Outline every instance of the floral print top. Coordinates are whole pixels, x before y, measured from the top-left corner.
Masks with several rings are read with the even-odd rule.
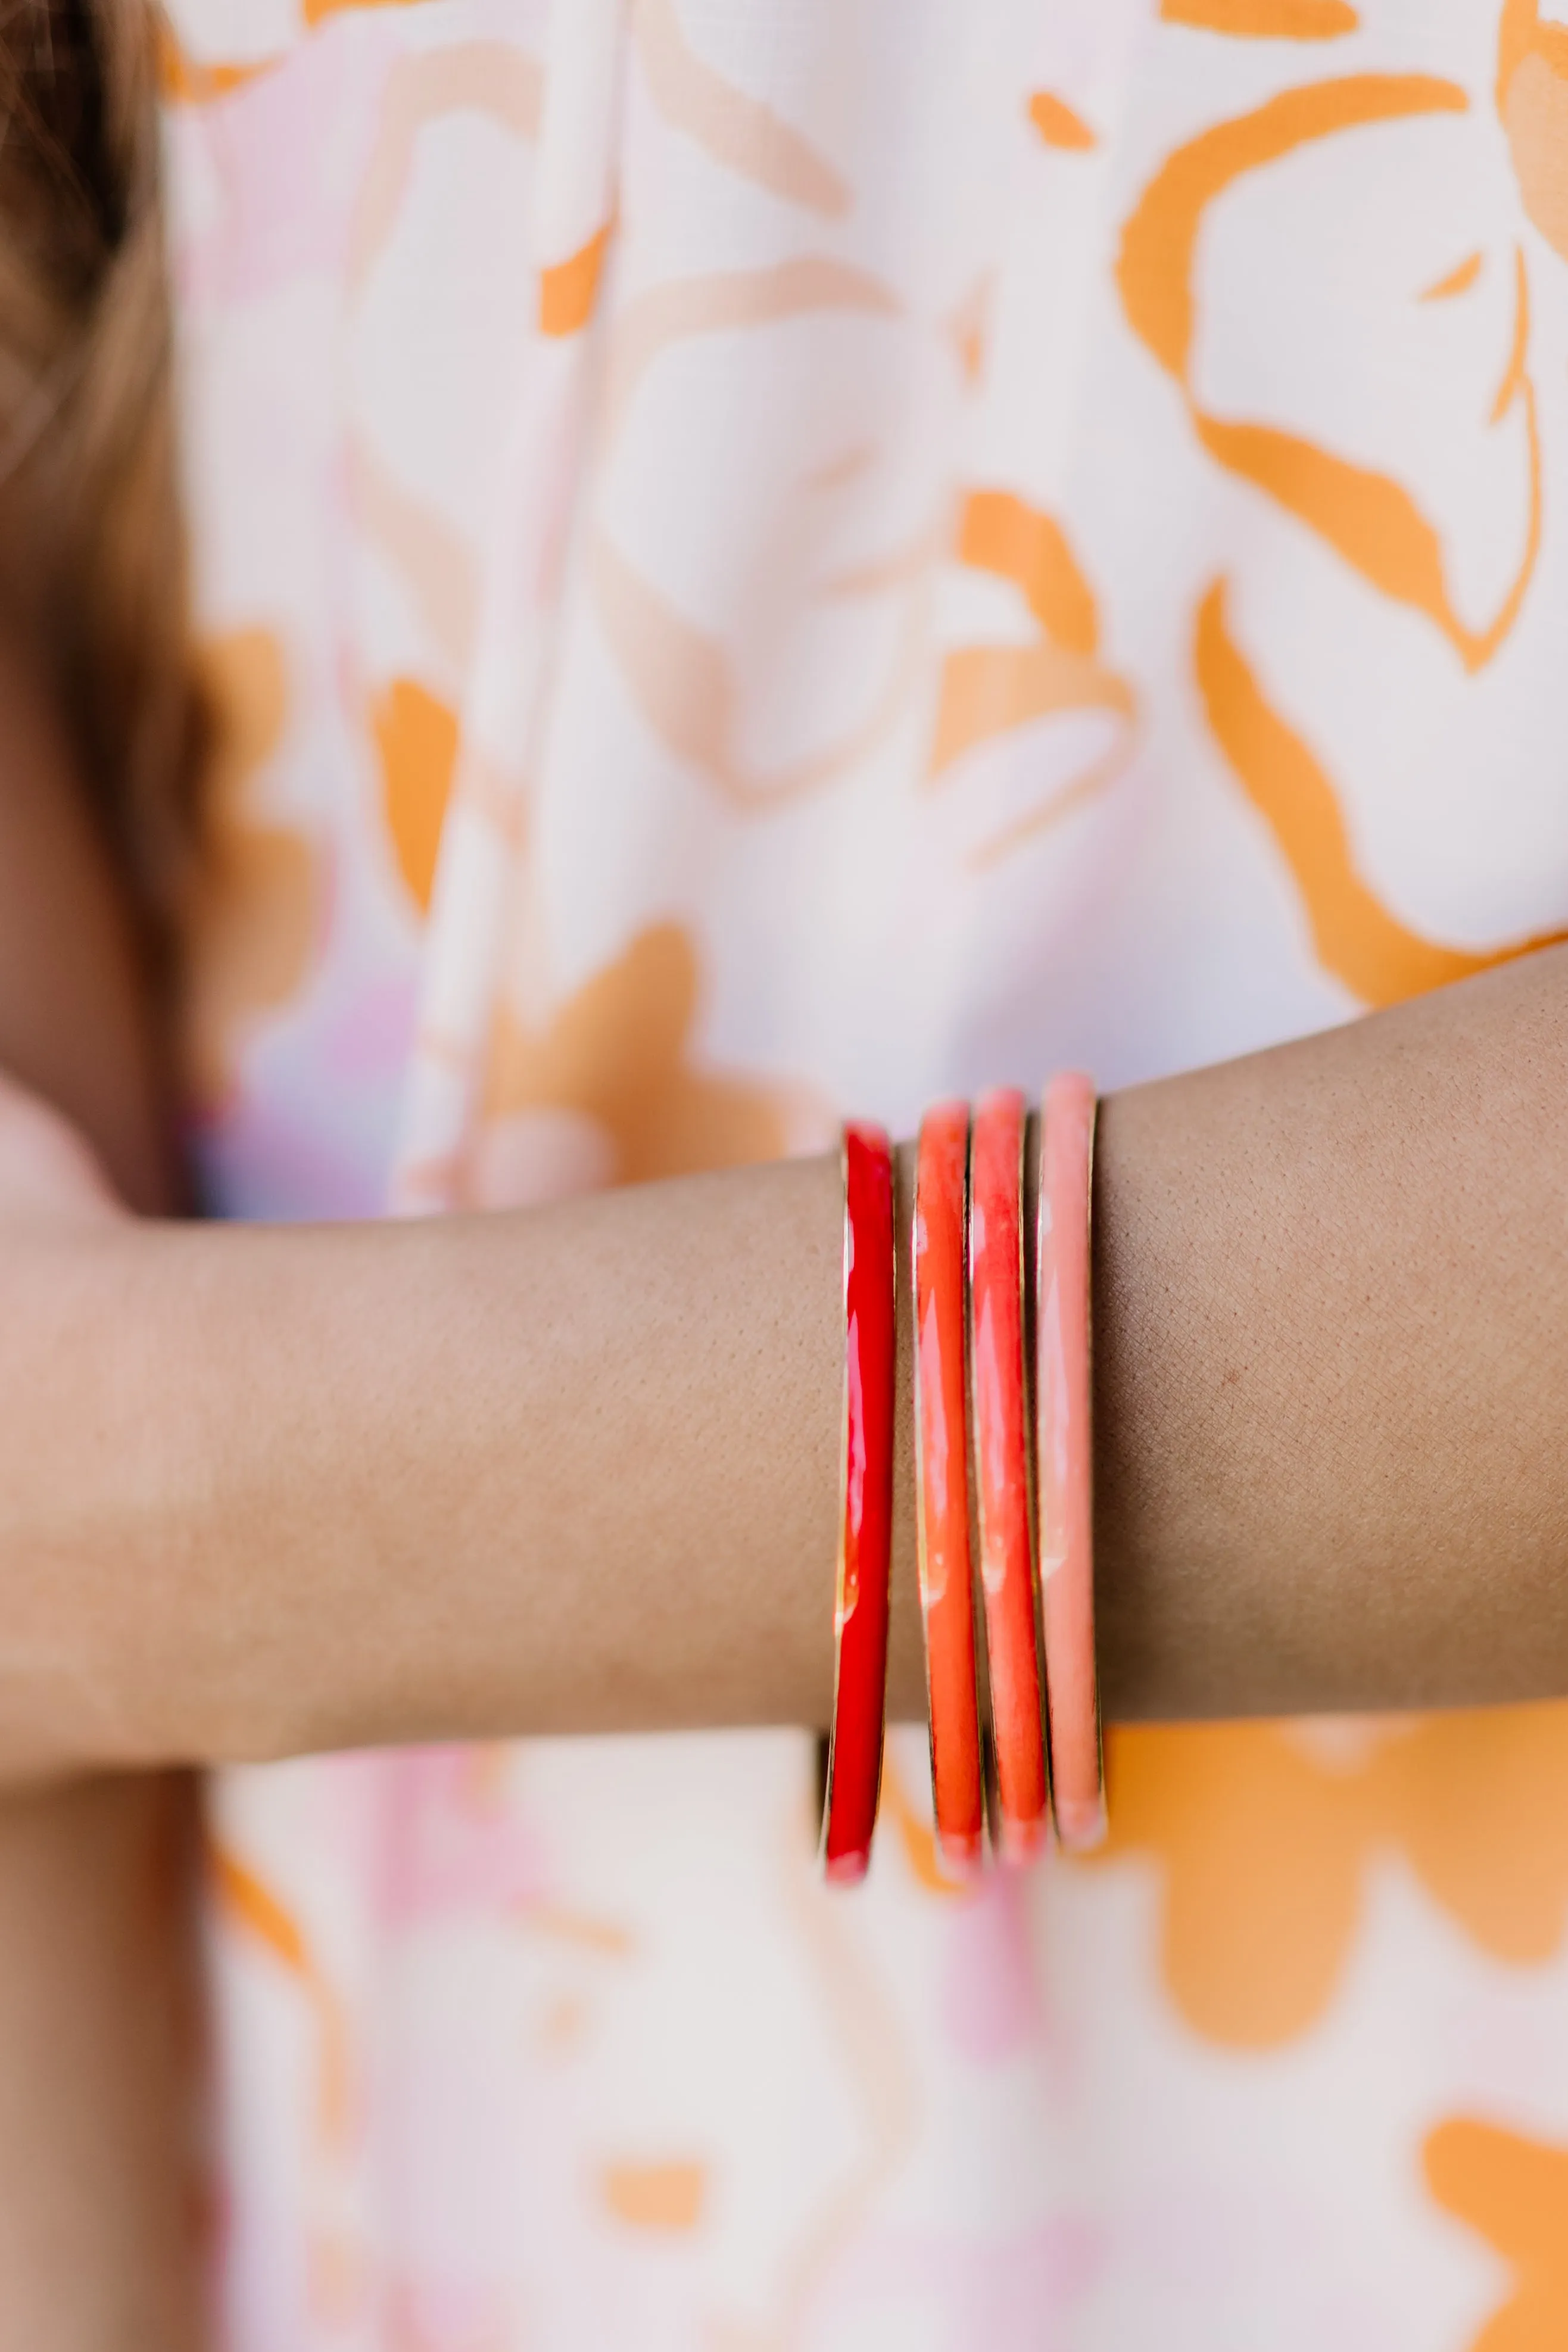
[[[509,1202],[821,1146],[846,1108],[910,1129],[928,1098],[1082,1062],[1108,1087],[1338,1022],[1516,954],[1568,923],[1568,14],[1523,0],[173,0],[164,80],[187,479],[203,646],[226,719],[188,1020],[191,1116],[214,1201],[234,1217],[332,1217]],[[1145,1729],[1113,1739],[1109,1850],[956,1897],[934,1873],[921,1738],[895,1739],[871,1884],[832,1898],[812,1874],[809,1744],[796,1735],[537,1744],[298,1763],[225,1776],[212,1799],[211,1927],[223,2107],[223,2284],[232,2352],[838,2352],[1519,2347],[1568,2342],[1568,1708],[1432,1720]]]

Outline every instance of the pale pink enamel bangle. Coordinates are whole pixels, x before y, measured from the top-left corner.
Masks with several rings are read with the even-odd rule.
[[[1106,1825],[1095,1651],[1093,1588],[1090,1243],[1092,1152],[1096,1099],[1092,1082],[1080,1073],[1063,1073],[1051,1081],[1042,1106],[1037,1240],[1036,1385],[1039,1556],[1052,1795],[1059,1840],[1066,1850],[1085,1850],[1102,1841]]]

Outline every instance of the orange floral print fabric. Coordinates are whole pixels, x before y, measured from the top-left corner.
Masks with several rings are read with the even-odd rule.
[[[197,604],[226,735],[212,781],[213,865],[191,914],[186,1069],[210,1197],[231,1216],[324,1216],[513,1203],[824,1145],[850,1109],[910,1132],[927,1100],[1082,1064],[1107,1087],[1343,1020],[1531,950],[1567,931],[1568,13],[1550,0],[174,0],[163,71]],[[810,1864],[810,1747],[797,1736],[517,1746],[309,1762],[222,1776],[212,1793],[211,1938],[222,2115],[222,2296],[230,2352],[556,2352],[1167,2346],[1392,2344],[1423,2352],[1534,2352],[1563,2335],[1568,2187],[1568,1709],[1443,1719],[1124,1731],[1110,1746],[1113,1840],[1102,1858],[954,1895],[935,1869],[921,1738],[896,1737],[875,1868],[854,1903],[829,1901]]]

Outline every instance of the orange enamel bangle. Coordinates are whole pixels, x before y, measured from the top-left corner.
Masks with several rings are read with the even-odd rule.
[[[1050,1802],[1042,1685],[1038,1648],[1024,1354],[1022,1174],[1026,1120],[1024,1097],[1015,1089],[998,1089],[977,1108],[970,1140],[970,1378],[978,1529],[1002,1857],[1019,1861],[1041,1850],[1048,1833]]]
[[[960,1101],[933,1107],[921,1124],[917,1148],[912,1245],[914,1302],[915,1477],[918,1570],[925,1654],[934,1816],[938,1857],[950,1875],[971,1876],[982,1860],[984,1817],[968,1508],[965,1343],[968,1107]]]
[[[1053,1799],[1058,1834],[1063,1848],[1082,1850],[1099,1843],[1106,1826],[1095,1656],[1092,1555],[1092,1465],[1090,1284],[1092,1170],[1096,1095],[1088,1077],[1066,1072],[1052,1079],[1043,1100],[1037,1236],[1036,1391],[1040,1569]]]
[[[840,1530],[835,1604],[835,1677],[821,1843],[823,1866],[830,1880],[853,1884],[866,1873],[878,1806],[884,1732],[891,1536],[894,1364],[894,1191],[891,1150],[885,1132],[870,1125],[850,1124],[843,1129],[845,1368],[841,1434]]]

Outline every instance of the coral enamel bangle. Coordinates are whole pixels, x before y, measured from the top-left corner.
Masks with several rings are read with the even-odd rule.
[[[970,1142],[970,1378],[981,1572],[1003,1858],[1022,1861],[1043,1848],[1049,1831],[1049,1787],[1037,1622],[1024,1353],[1022,1173],[1026,1119],[1024,1097],[1015,1089],[998,1089],[977,1107]]]
[[[922,1123],[918,1140],[912,1243],[917,1558],[925,1652],[935,1832],[939,1860],[955,1878],[971,1875],[983,1857],[984,1819],[970,1544],[965,1354],[965,1304],[969,1112],[964,1102],[933,1107]]]

